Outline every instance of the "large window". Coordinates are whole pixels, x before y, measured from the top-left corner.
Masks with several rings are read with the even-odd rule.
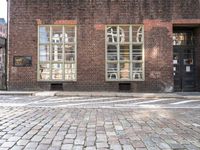
[[[144,45],[143,34],[143,26],[141,25],[111,25],[106,27],[106,54],[107,58],[105,59],[107,60],[106,67],[106,79],[109,81],[124,81],[128,80],[133,81],[140,81],[144,80],[144,53],[143,49]]]
[[[43,25],[39,26],[39,27],[38,54],[38,80],[43,81],[75,81],[76,79],[76,27],[74,26],[67,26],[61,25],[57,26],[41,26]]]

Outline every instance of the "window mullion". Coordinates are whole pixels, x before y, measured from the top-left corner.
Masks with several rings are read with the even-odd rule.
[[[50,47],[50,61],[49,66],[50,64],[49,68],[50,66],[49,70],[50,68],[50,80],[52,80],[52,26],[50,26],[50,43],[49,41]]]
[[[62,51],[62,60],[63,58],[62,65],[63,63],[62,70],[62,79],[65,80],[65,52],[64,54],[65,50],[64,51],[65,43],[65,28],[64,25],[62,30],[63,34],[61,35],[63,35],[62,39],[63,37],[63,41],[62,46],[63,44]]]
[[[144,62],[145,64],[145,59],[144,46],[144,25],[142,28],[142,76],[144,81],[145,77],[145,65]]]
[[[37,80],[41,80],[40,77],[40,26],[38,26],[38,44],[37,57],[37,63],[38,61],[37,66]]]
[[[129,32],[130,32],[129,36],[130,42],[129,46],[130,48],[130,80],[133,80],[133,62],[132,57],[133,59],[132,48],[132,24],[129,28]]]
[[[74,29],[75,31],[75,65],[74,63],[75,67],[75,80],[77,80],[77,28],[76,25]]]
[[[120,80],[120,43],[119,39],[120,41],[119,33],[120,35],[119,28],[119,24],[117,27],[117,50],[118,54],[117,67],[118,71],[117,69],[117,76],[118,76],[117,80]]]

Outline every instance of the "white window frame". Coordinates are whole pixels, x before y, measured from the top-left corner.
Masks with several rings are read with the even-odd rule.
[[[144,25],[142,24],[110,24],[105,26],[105,60],[105,77],[106,81],[145,81],[145,62],[144,45]],[[130,62],[130,69],[129,74],[130,72],[130,78],[128,79],[120,79],[120,45],[124,45],[122,44],[129,44],[130,59],[129,64]],[[108,58],[108,45],[117,45],[117,54],[118,58],[116,62],[118,67],[117,70],[117,79],[112,79],[108,78],[108,64],[109,62],[107,58]],[[134,45],[141,45],[142,47],[142,60],[140,61],[133,61],[132,58],[132,46]],[[117,27],[117,37],[118,41],[114,43],[108,42],[107,38],[108,36],[107,31],[108,27]],[[129,42],[119,42],[119,28],[122,27],[129,27]],[[133,38],[132,34],[133,32],[132,27],[134,27],[135,26],[141,26],[142,28],[142,42],[133,42]],[[133,63],[142,63],[142,79],[133,79]]]
[[[38,25],[38,41],[37,60],[37,81],[46,82],[51,81],[49,82],[54,82],[54,81],[58,82],[60,81],[69,82],[73,82],[77,81],[77,26],[75,25]],[[75,41],[71,43],[67,43],[70,44],[74,44],[75,50],[75,58],[74,62],[75,68],[75,74],[74,72],[75,78],[71,80],[66,80],[65,77],[65,64],[73,64],[72,62],[68,62],[66,63],[64,55],[65,55],[64,45],[66,44],[63,38],[63,41],[61,45],[64,47],[62,48],[63,54],[63,60],[61,61],[55,62],[57,61],[52,61],[52,44],[56,44],[52,42],[52,28],[55,27],[62,27],[62,33],[65,33],[65,27],[74,27],[75,29],[75,35],[74,39]],[[46,64],[48,63],[40,62],[40,27],[49,27],[50,29],[50,39],[49,45],[50,49],[50,58],[49,62],[50,66],[50,79],[48,80],[44,80],[40,79],[40,64]],[[52,79],[52,64],[53,64],[56,63],[62,64],[62,79],[60,80],[56,80]],[[44,44],[44,45],[48,45],[49,44]]]

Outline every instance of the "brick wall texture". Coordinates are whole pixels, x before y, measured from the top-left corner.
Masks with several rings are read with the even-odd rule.
[[[110,82],[106,81],[105,76],[105,25],[112,24],[144,24],[145,72],[145,81],[139,81],[131,82],[131,92],[169,92],[173,91],[173,50],[172,39],[173,27],[175,23],[184,24],[188,24],[198,26],[200,23],[200,0],[136,0],[9,0],[10,5],[9,54],[9,90],[49,90],[52,82],[38,82],[37,79],[37,28],[38,24],[57,24],[62,23],[73,24],[77,24],[77,38],[78,42],[77,53],[77,82],[63,82],[64,90],[73,91],[118,91],[119,82]],[[32,56],[32,67],[13,67],[13,56]],[[200,31],[197,26],[196,33],[199,40]],[[199,41],[195,50],[200,51]],[[200,63],[197,65],[200,69]],[[200,79],[200,75],[198,75],[198,79]]]

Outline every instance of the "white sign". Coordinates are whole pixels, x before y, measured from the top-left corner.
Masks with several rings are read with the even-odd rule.
[[[186,66],[186,72],[191,72],[190,66]]]
[[[178,64],[178,61],[177,60],[173,60],[173,64]]]

